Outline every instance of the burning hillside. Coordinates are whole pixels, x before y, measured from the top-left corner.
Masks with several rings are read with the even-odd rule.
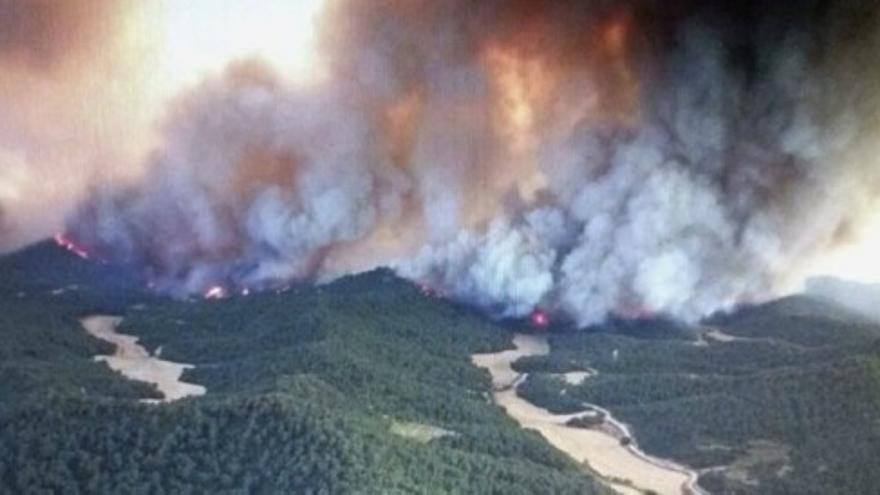
[[[880,41],[876,7],[818,0],[796,2],[672,1],[532,2],[526,1],[326,0],[318,15],[314,76],[304,83],[279,67],[275,55],[230,62],[221,73],[202,80],[173,99],[138,180],[95,187],[68,222],[68,237],[91,253],[140,266],[160,290],[182,294],[280,287],[294,280],[321,281],[383,265],[434,290],[505,316],[564,314],[585,326],[611,315],[666,313],[690,320],[746,300],[767,298],[802,278],[812,262],[855,237],[873,208],[880,175],[876,154]]]

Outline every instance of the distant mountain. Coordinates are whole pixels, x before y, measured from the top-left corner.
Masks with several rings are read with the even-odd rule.
[[[880,284],[863,283],[832,277],[816,277],[808,280],[806,286],[806,293],[818,297],[834,302],[871,319],[880,323]]]
[[[84,259],[50,241],[46,241],[0,258],[0,298],[53,294],[52,302],[75,300],[81,307],[81,311],[102,310],[109,311],[123,309],[134,301],[155,296],[147,292],[135,270],[125,267],[105,264],[97,261]]]

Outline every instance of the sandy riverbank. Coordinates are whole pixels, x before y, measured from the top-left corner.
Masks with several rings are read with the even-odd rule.
[[[696,473],[676,464],[647,456],[633,444],[626,446],[622,445],[618,437],[608,431],[570,427],[565,425],[568,420],[584,414],[554,414],[523,399],[516,394],[516,387],[526,378],[512,369],[512,363],[523,356],[544,355],[550,351],[546,338],[532,335],[516,335],[514,339],[515,349],[492,354],[473,355],[472,360],[477,366],[487,369],[492,377],[495,401],[523,427],[537,430],[553,445],[579,462],[584,462],[603,477],[608,485],[624,495],[638,495],[644,490],[652,490],[661,495],[704,494],[695,484],[697,477]],[[629,432],[625,425],[613,419],[607,411],[597,408],[609,415],[605,425],[629,437]],[[633,487],[610,480],[628,480]],[[588,376],[577,375],[577,379],[588,379]]]

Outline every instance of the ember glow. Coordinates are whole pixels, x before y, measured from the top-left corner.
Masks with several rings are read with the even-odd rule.
[[[226,297],[226,291],[224,287],[220,286],[213,286],[209,288],[204,292],[204,299],[222,299]]]
[[[64,233],[57,233],[53,238],[56,244],[61,247],[74,254],[84,259],[89,259],[89,255],[87,251],[79,246],[68,238]]]
[[[536,328],[546,328],[550,322],[549,317],[541,308],[535,308],[529,316],[529,321],[532,326]]]

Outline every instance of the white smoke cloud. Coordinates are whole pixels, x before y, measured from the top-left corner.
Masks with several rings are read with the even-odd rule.
[[[326,280],[347,272],[388,264],[403,275],[501,316],[523,316],[538,306],[567,315],[582,327],[616,314],[665,313],[691,321],[742,301],[772,296],[801,274],[798,266],[836,244],[841,231],[858,222],[880,186],[875,146],[876,75],[865,72],[879,52],[876,35],[837,43],[847,23],[825,27],[801,20],[780,27],[776,16],[765,18],[754,38],[731,34],[695,9],[652,26],[652,15],[627,2],[585,8],[571,1],[541,7],[499,0],[472,5],[468,2],[332,2],[324,21],[330,82],[309,89],[290,85],[259,65],[241,65],[181,96],[171,112],[143,183],[130,190],[97,192],[70,223],[75,238],[100,255],[142,265],[157,287],[176,293],[199,292],[210,286],[265,287],[297,280]]]
[[[397,266],[398,271],[406,277],[418,280],[427,280],[459,298],[492,310],[503,316],[520,316],[529,312],[541,302],[553,287],[553,269],[556,259],[556,251],[538,236],[536,230],[527,225],[513,227],[508,220],[500,219],[492,222],[487,231],[478,235],[464,230],[451,242],[435,246],[426,246],[414,258],[403,261]]]

